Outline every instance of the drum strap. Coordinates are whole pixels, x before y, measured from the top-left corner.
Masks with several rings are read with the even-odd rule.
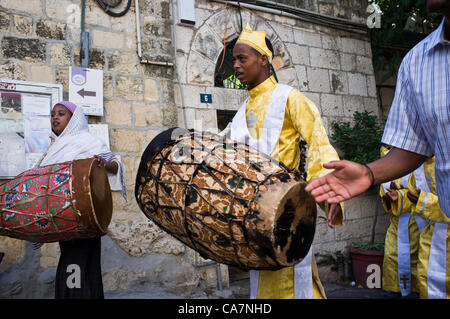
[[[273,92],[268,105],[264,121],[264,125],[259,138],[258,139],[254,139],[249,131],[246,115],[246,106],[248,99],[245,100],[237,112],[231,123],[231,139],[248,145],[269,156],[274,150],[278,142],[283,125],[287,99],[292,87],[282,84],[278,84]]]

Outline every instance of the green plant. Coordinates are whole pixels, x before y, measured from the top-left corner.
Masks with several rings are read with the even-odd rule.
[[[378,119],[375,115],[371,115],[372,112],[365,111],[361,113],[357,111],[353,115],[353,126],[348,122],[339,122],[333,121],[332,126],[334,132],[331,137],[336,143],[339,148],[343,153],[343,158],[352,161],[362,164],[372,162],[380,157],[381,139],[383,132],[383,128]]]
[[[382,242],[376,242],[372,243],[367,241],[359,241],[357,242],[353,242],[351,245],[352,248],[354,248],[362,250],[372,250],[383,251],[384,249],[384,241]]]
[[[438,14],[429,13],[426,8],[426,0],[399,0],[395,1],[389,0],[374,0],[382,12],[381,21],[381,28],[373,28],[369,30],[371,41],[373,61],[375,72],[381,69],[387,64],[388,70],[381,80],[382,83],[389,78],[394,75],[404,55],[413,46],[406,44],[405,38],[414,34],[418,35],[422,34],[422,38],[434,30],[439,25],[442,20],[442,16]],[[416,43],[419,42],[421,37],[414,36]]]

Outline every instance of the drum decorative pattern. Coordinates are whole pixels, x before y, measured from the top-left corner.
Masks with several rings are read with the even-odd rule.
[[[159,147],[157,153],[150,159],[146,158],[145,152],[141,164],[136,181],[136,198],[141,209],[146,216],[167,232],[198,252],[202,257],[223,263],[237,266],[243,269],[276,269],[282,267],[273,256],[270,243],[265,242],[264,236],[255,240],[255,230],[267,231],[267,226],[260,217],[258,200],[260,193],[266,191],[269,185],[302,180],[299,173],[286,168],[283,164],[244,144],[228,140],[213,133],[189,131],[189,133],[170,141]]]
[[[80,213],[75,209],[72,188],[73,175],[71,169],[71,162],[56,164],[28,170],[19,175],[11,181],[0,186],[0,235],[5,235],[34,242],[49,242],[82,238],[93,237],[92,232],[80,225],[79,219]]]

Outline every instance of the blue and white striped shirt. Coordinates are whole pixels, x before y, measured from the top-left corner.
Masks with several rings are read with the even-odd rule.
[[[411,50],[407,54],[403,60],[399,70],[395,95],[382,139],[383,143],[402,149],[427,156],[435,155],[436,192],[438,196],[441,209],[450,217],[450,84],[450,43],[444,39],[444,20],[439,27]]]

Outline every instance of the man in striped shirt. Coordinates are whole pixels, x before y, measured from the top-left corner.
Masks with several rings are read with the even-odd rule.
[[[325,168],[336,169],[331,173],[310,183],[306,189],[315,197],[318,202],[338,203],[347,200],[363,193],[372,185],[395,179],[405,175],[413,171],[423,163],[426,159],[434,154],[436,161],[435,165],[436,189],[440,206],[446,215],[450,218],[450,198],[449,194],[450,184],[450,0],[427,0],[427,8],[431,11],[443,14],[444,18],[439,27],[426,38],[414,47],[405,57],[399,69],[396,92],[384,133],[382,142],[394,146],[387,156],[368,164],[361,165],[348,161],[337,161],[324,164]]]

